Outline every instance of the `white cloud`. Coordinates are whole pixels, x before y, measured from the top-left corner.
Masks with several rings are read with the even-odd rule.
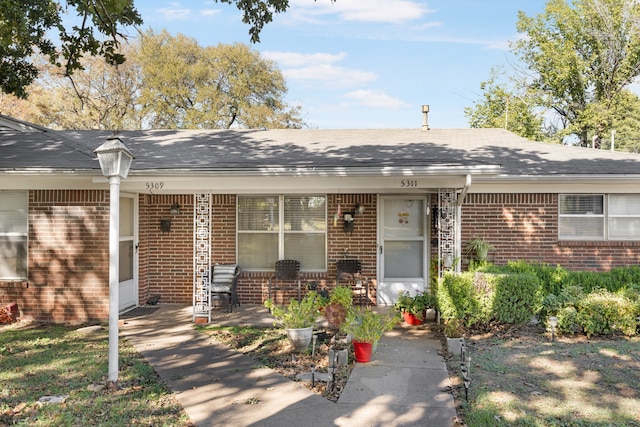
[[[392,109],[399,109],[409,107],[410,105],[399,99],[390,96],[380,91],[368,90],[357,90],[347,93],[342,97],[350,101],[352,101],[356,104],[363,105],[368,107]]]
[[[201,8],[200,13],[202,16],[212,16],[217,14],[221,12],[219,9],[202,9]]]
[[[164,8],[157,9],[157,12],[161,15],[162,19],[170,21],[177,20],[185,20],[189,18],[191,14],[191,10],[187,8],[183,8],[180,3],[173,2],[168,4],[168,6]]]
[[[334,66],[330,64],[320,64],[311,67],[307,67],[292,69],[285,69],[283,72],[287,78],[298,80],[312,80],[319,81],[336,86],[356,86],[373,81],[377,78],[376,74],[372,72],[350,69],[342,67]]]
[[[371,22],[401,23],[419,19],[432,11],[425,6],[420,2],[409,0],[343,0],[332,3],[327,0],[318,1],[306,0],[293,0],[290,5],[295,6],[295,10],[301,17],[308,16],[337,15],[341,20],[348,21]]]
[[[318,64],[324,64],[337,62],[347,57],[347,55],[344,51],[338,54],[318,53],[314,53],[306,54],[308,53],[287,52],[265,51],[261,53],[263,57],[276,61],[281,67],[293,67],[308,66]]]
[[[286,78],[292,80],[321,82],[336,87],[341,87],[358,86],[372,81],[377,79],[377,75],[373,72],[351,69],[336,65],[334,64],[346,58],[347,54],[343,52],[338,54],[316,53],[305,54],[292,52],[278,52],[269,51],[262,52],[262,56],[277,62]]]

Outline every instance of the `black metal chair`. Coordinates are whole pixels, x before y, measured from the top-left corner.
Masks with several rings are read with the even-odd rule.
[[[336,262],[336,287],[344,281],[352,290],[354,302],[357,302],[361,305],[369,305],[369,298],[368,281],[366,277],[362,276],[362,264],[359,260],[351,259],[341,259]]]
[[[210,293],[211,297],[218,296],[225,300],[229,311],[231,313],[235,305],[240,306],[240,302],[237,293],[237,282],[241,269],[239,265],[235,264],[216,264],[212,267],[211,274]]]
[[[270,300],[274,294],[279,290],[286,290],[291,289],[290,286],[286,286],[286,282],[292,283],[297,283],[297,289],[298,301],[301,301],[301,282],[299,276],[300,266],[300,262],[296,260],[280,260],[275,262],[275,273],[269,278],[268,297]]]

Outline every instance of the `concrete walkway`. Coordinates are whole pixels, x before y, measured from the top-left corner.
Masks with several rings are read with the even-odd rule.
[[[161,305],[157,311],[148,315],[126,319],[120,327],[121,334],[127,338],[155,369],[175,394],[177,399],[193,422],[199,426],[264,426],[283,427],[309,426],[392,427],[397,426],[450,427],[456,414],[452,395],[442,390],[451,385],[444,360],[438,353],[442,346],[438,340],[412,329],[394,329],[382,338],[372,361],[365,364],[357,363],[337,403],[331,402],[307,389],[300,383],[292,381],[273,370],[259,366],[253,359],[216,342],[193,329],[192,307]],[[219,313],[211,322],[216,324],[272,325],[273,319],[265,308],[260,306],[241,306],[231,314]]]

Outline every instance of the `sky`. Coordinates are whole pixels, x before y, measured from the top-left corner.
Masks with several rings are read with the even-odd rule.
[[[328,129],[420,128],[422,124],[421,105],[430,105],[429,124],[431,128],[469,128],[464,109],[480,99],[480,84],[488,79],[492,67],[503,66],[508,72],[517,61],[509,49],[509,41],[520,37],[515,28],[519,10],[531,16],[543,12],[544,0],[351,0],[290,0],[290,8],[264,27],[258,44],[250,43],[249,26],[242,23],[242,14],[235,6],[203,0],[135,0],[134,4],[144,20],[143,29],[151,28],[157,32],[165,29],[174,35],[179,33],[197,40],[201,46],[240,42],[249,45],[264,57],[273,60],[287,80],[287,103],[301,106],[303,118],[311,128]]]

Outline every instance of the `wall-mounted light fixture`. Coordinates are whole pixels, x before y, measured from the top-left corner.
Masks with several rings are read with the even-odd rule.
[[[170,232],[171,230],[171,219],[161,219],[160,222],[160,228],[163,233],[166,232]]]
[[[343,225],[344,231],[349,233],[353,232],[354,226],[354,222],[356,215],[362,215],[365,211],[364,205],[357,203],[352,211],[343,212],[342,215],[344,223]]]
[[[179,215],[180,213],[180,205],[176,202],[174,202],[171,207],[170,210],[170,214],[173,215]]]
[[[354,216],[355,218],[354,212],[344,212],[343,216],[344,222],[344,231],[347,232],[351,233],[353,231],[354,227]]]

